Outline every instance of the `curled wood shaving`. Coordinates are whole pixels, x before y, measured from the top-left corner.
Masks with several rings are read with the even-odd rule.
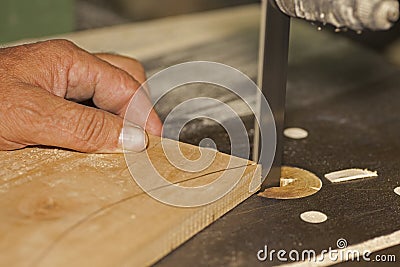
[[[283,166],[281,170],[281,174],[280,187],[276,187],[268,188],[262,192],[261,191],[258,195],[263,197],[277,199],[294,199],[306,197],[312,195],[316,193],[320,190],[322,186],[322,182],[316,175],[308,171],[299,168]]]
[[[370,171],[366,169],[358,169],[354,168],[352,169],[348,169],[332,172],[324,175],[324,177],[331,181],[333,183],[348,181],[357,179],[361,179],[373,177],[377,177],[378,176],[377,171]]]

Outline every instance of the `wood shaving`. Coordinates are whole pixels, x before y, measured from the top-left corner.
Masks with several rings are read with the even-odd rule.
[[[284,135],[289,138],[294,139],[303,139],[308,137],[308,132],[305,130],[301,128],[286,128],[284,131]]]
[[[397,186],[394,190],[395,194],[396,194],[400,196],[400,185],[398,188]]]
[[[281,172],[280,187],[276,187],[268,188],[262,192],[261,191],[258,195],[263,197],[277,199],[295,199],[310,196],[318,192],[322,188],[322,183],[320,179],[314,174],[308,171],[299,168],[283,166]]]
[[[360,169],[352,168],[354,169],[349,169],[332,172],[324,175],[324,177],[331,181],[333,183],[348,181],[352,180],[361,179],[373,177],[377,177],[378,176],[377,171],[370,171],[366,169]]]
[[[327,215],[321,212],[317,211],[306,211],[308,212],[303,212],[300,216],[301,219],[306,222],[311,223],[315,223],[313,224],[325,222],[328,218]]]

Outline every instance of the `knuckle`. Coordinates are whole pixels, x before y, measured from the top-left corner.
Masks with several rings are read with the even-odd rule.
[[[59,49],[74,50],[78,48],[74,43],[68,40],[64,39],[54,39],[52,40],[44,41],[42,44],[46,46],[49,46],[54,47]]]
[[[136,69],[140,72],[143,72],[144,74],[145,70],[145,69],[143,65],[139,60],[131,58],[133,59],[131,59],[132,63],[132,64],[135,68]]]
[[[142,67],[143,69],[143,64],[138,59],[132,58],[128,58],[131,60],[132,64],[133,64],[138,67]]]
[[[70,41],[62,39],[58,39],[21,45],[4,49],[0,51],[0,72],[16,80],[23,81],[27,83],[37,85],[48,90],[55,86],[51,86],[54,79],[64,78],[59,75],[65,73],[65,71],[59,71],[62,69],[68,69],[72,63],[75,56],[79,50],[77,46]]]
[[[43,57],[48,58],[50,58],[55,62],[62,65],[63,66],[69,66],[71,62],[74,57],[80,50],[80,48],[72,42],[68,40],[62,39],[53,39],[55,40],[51,40],[45,41],[41,43],[42,46],[41,51],[45,53],[43,53]]]
[[[129,57],[125,56],[115,55],[113,56],[125,65],[128,69],[134,73],[144,73],[145,71],[145,69],[142,63],[138,60],[134,58]]]
[[[89,151],[95,151],[104,146],[106,142],[107,138],[105,138],[105,128],[106,130],[105,124],[107,124],[106,117],[104,113],[102,112],[90,110],[84,110],[78,118],[74,132],[75,137],[82,143],[82,149]]]
[[[8,137],[9,140],[23,140],[26,142],[32,142],[36,137],[40,136],[43,129],[42,125],[43,121],[41,118],[45,117],[45,112],[43,111],[42,102],[38,100],[31,94],[31,98],[27,97],[31,92],[21,89],[17,94],[10,92],[3,96],[0,101],[5,104],[0,111],[2,119],[2,126],[3,134]]]

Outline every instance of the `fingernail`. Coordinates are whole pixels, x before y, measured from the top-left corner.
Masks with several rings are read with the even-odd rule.
[[[148,137],[145,131],[140,127],[136,125],[129,122],[125,122],[122,130],[121,131],[119,138],[119,147],[121,147],[122,148],[124,152],[140,152],[146,149],[148,142]]]

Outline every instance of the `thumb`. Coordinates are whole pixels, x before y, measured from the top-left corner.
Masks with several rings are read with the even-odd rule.
[[[23,126],[23,142],[30,144],[38,144],[52,146],[61,147],[83,152],[102,153],[121,153],[124,151],[140,152],[146,148],[148,140],[146,132],[141,128],[129,122],[124,123],[123,119],[115,115],[102,110],[78,104],[53,95],[43,90],[37,90],[37,99],[41,109],[40,112],[27,112],[24,117],[28,123]],[[121,130],[124,124],[124,131]]]

